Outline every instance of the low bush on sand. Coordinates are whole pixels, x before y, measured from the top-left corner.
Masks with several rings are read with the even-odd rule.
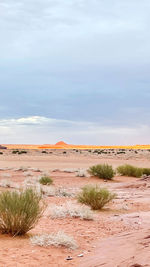
[[[0,180],[0,187],[9,188],[14,188],[19,189],[20,187],[20,185],[11,181],[7,179],[4,179]]]
[[[92,220],[94,219],[93,212],[90,208],[84,205],[78,205],[68,201],[69,202],[67,202],[60,206],[61,205],[54,205],[48,209],[48,216],[49,216],[54,219],[57,218],[64,218],[69,216],[70,217],[76,218],[80,218],[84,220]]]
[[[48,234],[36,235],[30,238],[30,240],[33,245],[44,246],[44,247],[51,246],[59,247],[60,246],[66,247],[72,249],[76,249],[78,247],[74,239],[70,236],[61,231],[60,231],[57,233]]]
[[[56,188],[53,186],[45,186],[41,188],[41,191],[43,195],[50,196],[64,197],[68,198],[66,197],[74,197],[75,193],[71,192],[71,189],[67,189],[60,187]]]
[[[142,169],[143,175],[145,174],[146,175],[150,175],[150,168],[144,168]]]
[[[120,175],[125,176],[137,177],[141,177],[143,173],[143,169],[141,168],[136,167],[131,165],[125,164],[126,165],[122,165],[117,168],[117,171]]]
[[[41,196],[35,192],[31,189],[26,189],[25,191],[21,192],[14,191],[14,192],[7,191],[0,193],[0,232],[3,234],[10,234],[14,236],[17,235],[23,235],[33,228],[41,216],[44,210],[44,205],[40,204]]]
[[[103,179],[107,180],[111,180],[114,176],[115,175],[115,171],[113,169],[111,165],[105,164],[100,164],[90,167],[88,171],[91,175],[96,176]]]
[[[39,184],[46,185],[51,185],[53,182],[52,178],[48,176],[42,176],[39,181],[41,183]]]
[[[14,150],[13,149],[12,154],[16,154],[20,151],[18,150]]]
[[[105,188],[101,188],[97,186],[89,185],[86,186],[82,188],[82,192],[78,194],[78,201],[83,204],[89,205],[93,210],[99,210],[101,209],[108,203],[117,196],[116,195],[116,194],[111,193],[110,191]]]

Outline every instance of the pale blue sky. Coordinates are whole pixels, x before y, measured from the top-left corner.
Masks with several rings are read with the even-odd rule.
[[[150,54],[149,50],[150,44],[150,0],[144,0],[35,0],[0,0],[0,95],[1,99],[0,112],[0,143],[54,143],[59,140],[63,140],[69,143],[84,144],[121,144],[150,143],[150,104]]]

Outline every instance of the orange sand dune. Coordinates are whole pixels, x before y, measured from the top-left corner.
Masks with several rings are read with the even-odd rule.
[[[78,145],[66,144],[65,142],[61,141],[55,144],[36,145],[16,144],[3,144],[3,146],[5,146],[9,149],[150,149],[150,145],[141,145],[123,146],[104,146],[86,145]]]

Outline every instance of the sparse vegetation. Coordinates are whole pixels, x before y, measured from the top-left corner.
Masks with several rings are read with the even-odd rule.
[[[141,168],[136,167],[131,165],[125,164],[126,165],[122,165],[117,168],[117,171],[120,175],[125,176],[137,177],[137,178],[142,176],[143,172],[143,169]]]
[[[12,183],[11,182],[10,180],[4,179],[2,180],[0,180],[0,187],[10,188]]]
[[[76,176],[79,177],[89,177],[90,176],[86,170],[87,169],[80,169],[76,172]]]
[[[3,234],[10,234],[14,236],[17,235],[23,235],[33,228],[41,216],[43,212],[44,208],[43,204],[40,205],[41,195],[38,194],[31,189],[26,189],[25,191],[21,192],[14,191],[14,192],[7,191],[0,193],[0,232]]]
[[[82,188],[82,192],[78,194],[78,201],[83,204],[89,205],[93,210],[99,210],[101,209],[108,203],[113,199],[114,199],[116,195],[112,193],[108,190],[104,188],[99,188],[98,186],[88,185]]]
[[[7,179],[4,179],[0,180],[0,187],[9,188],[14,188],[19,189],[20,187],[20,185],[11,181]]]
[[[19,151],[18,149],[15,150],[14,151],[13,149],[12,154],[27,154],[27,151],[23,150]]]
[[[112,167],[111,165],[105,164],[100,164],[90,167],[88,171],[91,175],[96,176],[103,179],[110,180],[114,177],[115,173],[115,172]]]
[[[13,149],[12,154],[16,154],[20,151],[18,150],[14,150]]]
[[[66,197],[74,197],[74,195],[70,190],[69,188],[67,191],[67,189],[60,187],[56,188],[53,186],[44,186],[46,187],[42,187],[41,190],[42,193],[47,196],[51,196]]]
[[[78,248],[78,247],[74,239],[70,236],[61,231],[57,232],[59,233],[48,234],[36,235],[30,238],[32,244],[34,245],[45,246],[43,247],[52,246],[58,247],[61,246],[66,247],[71,249],[75,249]]]
[[[53,182],[52,178],[48,176],[43,176],[39,179],[39,183],[43,185],[51,185]]]
[[[142,171],[142,173],[146,175],[150,175],[150,168],[143,168]]]
[[[56,218],[64,218],[68,216],[76,218],[80,218],[84,220],[93,220],[93,214],[92,210],[88,207],[83,205],[82,206],[75,204],[71,202],[66,202],[66,203],[60,206],[61,205],[54,205],[48,209],[48,213],[50,216],[51,217],[55,219]]]
[[[19,151],[18,154],[27,154],[27,151],[23,150],[21,151]]]

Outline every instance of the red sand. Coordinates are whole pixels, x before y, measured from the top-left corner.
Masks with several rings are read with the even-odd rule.
[[[50,170],[54,168],[67,168],[88,167],[93,164],[100,162],[105,162],[112,163],[114,167],[126,161],[121,159],[96,159],[89,156],[83,157],[79,155],[77,156],[40,155],[36,156],[30,155],[16,155],[14,156],[10,155],[2,155],[0,162],[0,167],[7,167],[16,168],[22,166],[35,167],[48,171],[53,178],[55,187],[61,186],[66,188],[68,191],[74,189],[78,190],[83,186],[89,183],[104,186],[117,193],[118,197],[102,211],[96,212],[94,221],[84,221],[78,218],[51,219],[44,215],[34,229],[33,229],[24,237],[12,237],[5,235],[0,235],[0,266],[9,266],[13,267],[28,266],[44,266],[61,267],[65,266],[88,267],[96,267],[100,266],[113,267],[139,266],[134,264],[141,264],[141,266],[150,266],[150,238],[145,239],[150,233],[149,227],[150,213],[149,197],[150,195],[150,182],[128,177],[115,177],[114,181],[106,183],[96,178],[92,178],[76,177],[74,173],[54,172]],[[29,236],[35,234],[50,233],[59,230],[63,230],[68,234],[74,237],[80,247],[74,251],[65,248],[43,247],[34,246],[30,243]],[[20,184],[25,180],[24,172],[11,170],[0,171],[0,180],[4,179],[3,174],[10,173],[12,178],[5,178]],[[70,200],[76,202],[73,198],[51,197],[46,197],[46,201],[48,205],[58,204],[62,204],[66,201]],[[138,166],[150,166],[150,160],[141,160],[133,159],[128,162]],[[74,259],[70,261],[65,260],[69,255]],[[40,175],[36,172],[33,172],[33,175]],[[78,257],[79,254],[83,254],[83,257]],[[6,189],[0,188],[2,190]]]

